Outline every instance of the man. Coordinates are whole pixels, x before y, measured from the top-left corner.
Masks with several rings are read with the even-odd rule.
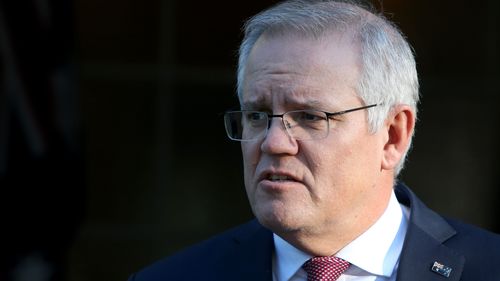
[[[288,1],[271,8],[252,18],[245,26],[245,37],[240,48],[238,76],[238,94],[242,110],[225,113],[225,124],[229,138],[241,142],[246,190],[256,220],[197,245],[153,265],[132,276],[130,280],[353,280],[500,280],[500,236],[441,217],[423,205],[407,187],[395,180],[402,167],[412,139],[417,112],[418,82],[414,59],[410,47],[396,27],[383,18],[355,4],[335,1]]]

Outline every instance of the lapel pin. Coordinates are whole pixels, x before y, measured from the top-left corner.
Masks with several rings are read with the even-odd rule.
[[[440,263],[436,261],[435,261],[431,269],[434,272],[448,278],[449,277],[452,270],[453,269]]]

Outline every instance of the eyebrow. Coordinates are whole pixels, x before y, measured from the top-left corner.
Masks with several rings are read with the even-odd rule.
[[[289,102],[285,101],[285,104],[288,105],[288,104],[299,105],[305,108],[311,109],[315,109],[322,108],[325,104],[324,102],[317,100],[307,100],[304,102]]]
[[[284,106],[287,107],[306,109],[321,109],[325,107],[325,103],[319,100],[307,100],[303,101],[293,100],[289,98],[285,98]],[[268,102],[268,98],[264,97],[260,97],[252,101],[247,101],[242,103],[241,106],[242,109],[256,109],[260,110],[267,107],[268,108],[270,107],[270,103]]]
[[[254,109],[262,107],[268,103],[266,101],[267,99],[263,97],[261,97],[257,99],[252,101],[246,101],[241,103],[241,108],[244,109]]]

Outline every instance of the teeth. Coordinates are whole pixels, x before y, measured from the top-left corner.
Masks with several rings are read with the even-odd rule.
[[[290,180],[290,178],[286,176],[282,175],[271,175],[269,178],[269,180],[274,181],[283,181]]]

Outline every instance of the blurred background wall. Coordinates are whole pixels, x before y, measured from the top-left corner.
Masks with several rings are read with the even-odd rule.
[[[0,101],[0,177],[2,227],[0,280],[60,280],[77,281],[100,280],[125,280],[131,272],[179,249],[251,218],[243,186],[239,145],[226,140],[220,113],[236,105],[235,82],[236,51],[241,37],[240,28],[244,20],[277,1],[200,1],[196,3],[178,0],[111,0],[105,1],[85,0],[1,0],[0,5],[1,96]],[[464,1],[407,1],[387,0],[375,5],[400,26],[414,48],[420,76],[422,100],[414,147],[402,177],[429,206],[442,213],[500,233],[500,208],[496,202],[500,196],[499,152],[500,38],[500,2],[494,0]]]

